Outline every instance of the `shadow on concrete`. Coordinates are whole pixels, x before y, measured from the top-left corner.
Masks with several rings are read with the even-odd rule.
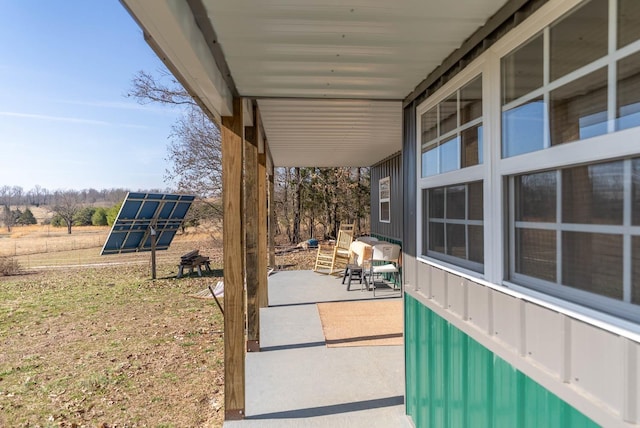
[[[378,408],[395,406],[404,404],[404,396],[394,396],[385,398],[368,400],[356,402],[332,405],[301,409],[264,414],[247,417],[248,420],[258,419],[287,419],[304,418],[324,416],[352,412],[367,410]]]
[[[261,352],[278,351],[283,350],[298,349],[315,347],[327,345],[325,341],[320,341],[318,342],[311,342],[305,343],[291,344],[275,346],[261,347],[260,350]]]

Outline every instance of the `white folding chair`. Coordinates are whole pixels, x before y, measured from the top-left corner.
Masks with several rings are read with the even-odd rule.
[[[402,285],[400,277],[399,264],[401,249],[400,245],[388,243],[378,243],[372,246],[371,262],[369,276],[370,280],[369,284],[373,289],[373,293],[375,297],[376,285],[376,276],[380,276],[384,274],[393,276],[393,288],[399,287],[402,296]],[[380,265],[378,262],[387,262]]]

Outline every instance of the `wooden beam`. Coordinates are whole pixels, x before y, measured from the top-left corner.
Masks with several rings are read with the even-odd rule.
[[[260,308],[268,307],[268,263],[267,236],[268,232],[267,197],[267,191],[266,154],[258,154],[258,248],[258,300]]]
[[[269,266],[273,268],[277,267],[276,266],[275,255],[275,228],[276,224],[275,219],[274,194],[274,169],[272,164],[269,176],[268,211],[268,215],[269,219],[268,226],[268,236],[269,258]]]
[[[260,220],[259,214],[258,165],[257,135],[256,127],[245,127],[245,173],[245,217],[246,255],[246,282],[247,304],[247,352],[256,352],[260,350],[260,322],[259,311],[260,307],[259,296],[259,278],[260,274],[258,256],[258,231]]]
[[[234,420],[243,419],[245,414],[245,363],[244,342],[245,336],[244,273],[242,209],[242,176],[244,131],[241,98],[233,98],[233,116],[223,117],[221,131],[222,136],[223,192],[223,249],[224,271],[224,351],[225,373],[225,420]]]

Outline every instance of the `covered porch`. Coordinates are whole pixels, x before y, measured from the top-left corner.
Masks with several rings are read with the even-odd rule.
[[[303,417],[320,426],[402,426],[405,422],[403,348],[325,350],[313,310],[317,299],[328,299],[332,285],[317,285],[323,291],[315,297],[297,295],[310,279],[296,279],[283,272],[267,280],[267,265],[274,266],[273,237],[273,180],[275,167],[369,167],[401,154],[398,179],[391,183],[392,195],[380,204],[380,211],[392,214],[380,217],[380,221],[406,220],[397,232],[403,236],[403,263],[413,266],[403,278],[405,285],[416,281],[416,187],[417,159],[415,106],[444,84],[488,46],[504,26],[517,22],[527,0],[382,1],[361,0],[344,3],[335,1],[121,0],[143,31],[144,37],[171,71],[221,129],[223,169],[225,318],[225,419],[230,427],[243,424],[283,426],[285,420],[294,425]],[[322,279],[344,289],[337,278],[318,276]],[[348,296],[369,296],[354,289]],[[285,375],[284,370],[296,370],[293,376]],[[348,298],[337,292],[334,299]],[[317,393],[322,388],[333,393]],[[392,211],[385,203],[401,210]]]
[[[246,412],[244,421],[226,421],[224,427],[292,427],[296,426],[329,427],[411,427],[404,414],[404,355],[402,346],[327,347],[316,302],[364,302],[373,299],[373,294],[356,286],[347,291],[339,278],[308,271],[282,271],[269,276],[269,307],[261,309],[261,352],[246,354]],[[382,291],[376,295],[375,300],[398,299],[399,293]]]

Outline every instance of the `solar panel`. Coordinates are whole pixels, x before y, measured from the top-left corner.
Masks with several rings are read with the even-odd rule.
[[[102,249],[101,255],[148,251],[152,251],[152,236],[155,231],[155,250],[166,250],[182,224],[195,196],[189,195],[146,193],[137,193],[129,192],[122,206]]]

